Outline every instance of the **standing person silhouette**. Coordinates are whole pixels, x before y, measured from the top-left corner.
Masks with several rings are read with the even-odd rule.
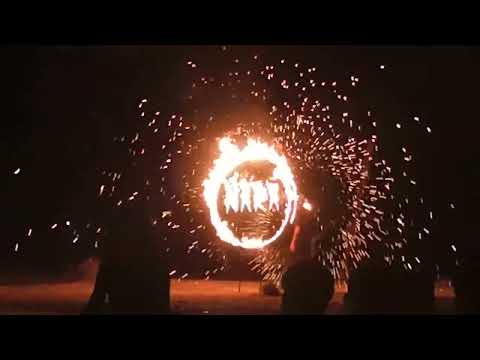
[[[299,207],[297,210],[298,219],[295,225],[291,242],[289,247],[290,253],[287,269],[282,278],[282,287],[283,291],[281,308],[283,314],[317,314],[324,313],[334,292],[334,280],[332,274],[322,265],[315,259],[317,242],[319,237],[319,232],[312,204],[302,196],[299,202]]]
[[[113,214],[114,218],[109,233],[101,245],[101,263],[97,276],[94,290],[84,311],[85,314],[99,314],[103,313],[122,314],[165,314],[170,312],[169,274],[167,269],[158,253],[152,231],[152,224],[145,213],[145,207],[142,201],[135,200],[128,203],[123,207],[115,209]]]
[[[290,260],[288,261],[289,265],[305,260],[311,259],[313,255],[312,251],[313,249],[312,242],[317,234],[318,232],[312,205],[304,196],[300,196],[297,209],[296,220],[291,241],[289,246],[290,254]]]

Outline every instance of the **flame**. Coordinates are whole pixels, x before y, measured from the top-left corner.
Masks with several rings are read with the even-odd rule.
[[[305,200],[303,203],[303,205],[302,205],[305,210],[310,211],[311,211],[313,207],[312,206],[310,202],[307,201],[309,200]]]
[[[211,221],[220,239],[234,246],[238,246],[248,249],[260,249],[278,239],[285,229],[288,223],[293,223],[295,216],[298,196],[293,174],[284,156],[277,153],[274,147],[253,139],[248,139],[246,146],[241,149],[228,137],[224,137],[219,141],[220,157],[214,161],[214,165],[203,184],[204,190],[204,198],[209,209]],[[226,179],[235,169],[243,163],[254,161],[267,161],[275,166],[271,179],[281,181],[285,190],[286,202],[282,223],[273,236],[266,240],[261,237],[247,237],[237,238],[229,228],[227,221],[221,219],[218,209],[217,201],[222,185],[226,187],[226,197],[224,201],[225,206],[236,211],[241,211],[246,208],[248,212],[253,210],[250,201],[250,193],[254,191],[254,209],[261,208],[265,199],[265,193],[258,183],[250,183],[245,179],[238,181],[238,177],[235,173],[231,178]],[[267,194],[270,194],[269,207],[279,209],[278,184],[267,182]],[[240,203],[237,196],[240,192]],[[255,199],[255,188],[257,195]]]

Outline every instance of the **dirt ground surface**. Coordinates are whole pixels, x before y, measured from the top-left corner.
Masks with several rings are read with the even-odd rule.
[[[238,315],[261,315],[278,314],[280,306],[280,296],[268,296],[260,294],[260,283],[253,281],[242,282],[236,281],[202,280],[181,280],[171,279],[171,302],[173,311],[178,314],[196,314],[213,315],[217,314]],[[86,303],[93,289],[94,282],[92,278],[68,282],[4,285],[0,285],[0,314],[59,314],[72,315],[81,313],[83,307]],[[436,313],[454,313],[453,301],[454,293],[448,282],[437,282],[436,287]],[[345,286],[338,285],[334,295],[327,310],[327,314],[343,314],[343,296],[346,291]]]

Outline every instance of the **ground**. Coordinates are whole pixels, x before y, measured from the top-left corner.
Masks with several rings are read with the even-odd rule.
[[[235,314],[239,315],[250,314],[275,314],[279,312],[280,301],[279,297],[261,295],[259,282],[249,282],[206,280],[171,280],[172,307],[174,312],[180,314]],[[0,286],[0,314],[79,314],[87,301],[94,285],[93,278],[71,281]],[[438,313],[449,313],[453,311],[453,290],[447,282],[438,282],[436,286],[436,308]],[[327,311],[328,314],[341,314],[343,310],[342,299],[346,289],[342,286],[338,286]]]

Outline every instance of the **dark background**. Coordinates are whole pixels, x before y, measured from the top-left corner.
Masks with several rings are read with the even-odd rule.
[[[0,259],[9,259],[16,256],[13,251],[16,241],[26,248],[36,241],[35,252],[48,260],[64,256],[60,247],[47,235],[24,239],[29,227],[36,229],[70,218],[88,218],[90,209],[87,205],[96,195],[98,188],[98,171],[103,161],[112,156],[110,147],[113,137],[127,133],[137,118],[137,106],[140,99],[147,98],[161,109],[175,109],[176,94],[183,94],[185,83],[182,79],[185,63],[189,59],[215,67],[227,66],[219,55],[220,46],[98,46],[92,47],[68,46],[5,46],[0,49],[0,96],[2,108],[1,155],[3,228],[0,245]],[[453,261],[451,244],[456,244],[459,254],[480,252],[475,229],[478,197],[477,152],[479,122],[477,114],[480,53],[475,47],[430,47],[276,46],[228,47],[232,53],[244,57],[259,53],[268,56],[284,56],[326,69],[333,79],[356,73],[364,89],[361,101],[373,104],[380,123],[395,124],[417,115],[434,130],[428,137],[412,135],[410,147],[416,155],[416,177],[426,200],[431,202],[437,226],[432,238],[431,252],[436,262],[449,271]],[[386,138],[396,135],[380,128]],[[16,176],[12,173],[19,167],[22,172]],[[379,71],[379,64],[385,64],[385,70]],[[449,203],[455,203],[455,210],[450,209]]]

